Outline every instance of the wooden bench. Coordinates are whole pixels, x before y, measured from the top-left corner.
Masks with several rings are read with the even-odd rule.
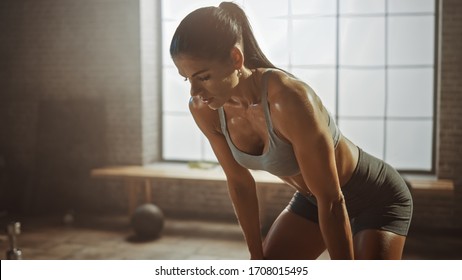
[[[128,195],[128,212],[130,216],[136,208],[138,203],[138,194],[142,196],[143,202],[150,203],[152,196],[152,182],[157,179],[176,180],[192,180],[226,182],[226,176],[220,166],[215,166],[207,169],[195,168],[190,168],[187,164],[171,163],[157,163],[143,166],[113,166],[98,168],[91,171],[92,178],[113,179],[124,181],[125,188]],[[283,184],[280,179],[268,173],[261,171],[251,171],[257,183],[274,184]]]
[[[152,182],[157,179],[172,180],[192,180],[225,182],[226,178],[224,173],[220,166],[216,166],[207,169],[195,168],[190,168],[187,164],[173,163],[157,163],[143,166],[112,166],[94,169],[91,172],[91,177],[96,178],[119,180],[123,180],[128,196],[128,212],[130,216],[136,208],[138,203],[138,196],[141,195],[144,203],[150,203],[152,198]],[[444,192],[454,192],[454,184],[452,180],[442,179],[438,179],[433,176],[421,175],[402,175],[410,185],[413,192],[427,192],[431,191]],[[279,185],[284,184],[280,179],[266,172],[260,171],[251,171],[257,183],[261,183],[267,185],[271,185],[275,184]],[[264,209],[266,205],[260,205]]]
[[[410,184],[411,189],[415,190],[430,191],[443,191],[454,192],[454,182],[449,179],[439,179],[434,176],[426,175],[403,175],[404,179]]]

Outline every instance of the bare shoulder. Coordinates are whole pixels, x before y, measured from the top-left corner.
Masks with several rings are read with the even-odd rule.
[[[323,106],[321,101],[314,91],[309,85],[295,77],[282,71],[272,71],[268,79],[268,98],[272,119],[276,126],[278,123],[283,124],[287,124],[287,120],[292,122],[302,118],[304,122],[311,118],[316,118],[323,110]]]

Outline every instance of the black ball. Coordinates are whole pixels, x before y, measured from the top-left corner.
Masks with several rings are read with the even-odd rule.
[[[154,238],[159,237],[162,231],[164,224],[164,217],[163,213],[160,208],[153,204],[148,203],[140,206],[135,210],[131,218],[131,223],[134,230],[137,236],[144,239]]]

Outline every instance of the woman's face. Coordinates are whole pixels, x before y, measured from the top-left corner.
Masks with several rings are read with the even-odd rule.
[[[233,90],[238,83],[238,80],[235,69],[232,64],[231,58],[229,62],[222,62],[214,60],[209,60],[197,58],[187,55],[180,55],[175,56],[173,60],[178,70],[179,74],[189,81],[191,86],[190,91],[191,96],[198,98],[212,109],[215,110],[223,106],[231,97]]]

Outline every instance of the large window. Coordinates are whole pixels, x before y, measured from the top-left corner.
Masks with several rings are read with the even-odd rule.
[[[242,6],[248,15],[257,38],[264,52],[274,64],[291,72],[312,86],[336,119],[344,135],[368,152],[387,161],[400,170],[431,171],[433,166],[435,71],[435,0],[241,0],[236,2]],[[185,15],[196,8],[208,5],[217,5],[222,1],[163,0],[162,4],[163,20],[163,154],[164,160],[216,160],[207,141],[195,124],[188,110],[189,84],[181,79],[169,56],[168,49],[174,30]]]

